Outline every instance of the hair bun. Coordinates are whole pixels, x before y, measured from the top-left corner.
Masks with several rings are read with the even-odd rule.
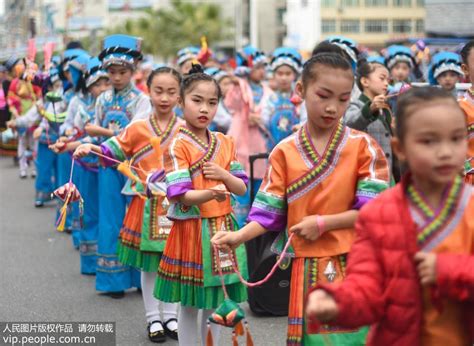
[[[188,74],[189,75],[200,73],[204,73],[204,70],[202,66],[198,63],[192,63],[192,66]]]
[[[365,58],[360,58],[359,60],[358,58],[357,64],[357,68],[359,68],[364,65],[368,63],[369,61]]]

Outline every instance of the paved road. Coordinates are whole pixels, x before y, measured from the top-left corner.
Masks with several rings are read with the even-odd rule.
[[[19,180],[17,169],[10,158],[0,158],[0,321],[64,322],[69,321],[94,322],[103,321],[116,321],[117,331],[117,345],[135,346],[140,345],[153,345],[146,336],[146,323],[141,295],[132,289],[123,300],[115,300],[98,294],[94,289],[94,277],[80,275],[79,253],[73,248],[69,235],[55,231],[53,227],[54,217],[54,205],[46,206],[41,209],[34,208],[34,179]],[[274,346],[285,344],[286,327],[287,317],[254,317],[245,305],[255,345]],[[225,330],[221,337],[220,345],[232,345],[229,331]],[[169,341],[163,345],[177,345]]]

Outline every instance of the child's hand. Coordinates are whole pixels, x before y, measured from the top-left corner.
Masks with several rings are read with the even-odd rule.
[[[323,290],[317,289],[308,295],[306,310],[306,314],[309,319],[316,319],[321,322],[325,323],[335,319],[338,314],[338,308],[336,302],[333,297]]]
[[[65,147],[67,144],[66,142],[57,141],[57,142],[48,146],[48,148],[54,152],[55,153],[62,153],[60,152],[64,151]]]
[[[317,239],[320,235],[318,227],[317,218],[319,216],[313,215],[304,217],[299,223],[293,226],[289,229],[290,233],[294,233],[303,238],[307,240],[313,241]]]
[[[14,129],[16,128],[16,122],[13,118],[12,120],[10,120],[6,122],[6,126],[9,128]]]
[[[222,202],[226,200],[228,194],[227,191],[223,191],[215,190],[211,189],[212,194],[214,199],[219,202]]]
[[[225,169],[214,163],[210,162],[206,162],[203,166],[203,173],[205,178],[208,179],[221,181],[225,181],[229,174]]]
[[[89,155],[92,150],[92,148],[91,144],[89,144],[85,143],[87,144],[82,144],[75,149],[73,156],[76,158],[80,158]]]
[[[241,244],[240,233],[236,232],[219,231],[211,238],[211,243],[216,246],[221,250],[226,251],[228,251],[237,247]]]
[[[422,285],[426,286],[430,285],[435,284],[437,279],[436,264],[437,257],[435,253],[417,252],[414,258],[417,265],[417,269]]]
[[[372,100],[371,106],[370,104],[370,109],[372,113],[376,113],[379,109],[384,109],[382,108],[386,107],[386,96],[382,94],[377,96]]]

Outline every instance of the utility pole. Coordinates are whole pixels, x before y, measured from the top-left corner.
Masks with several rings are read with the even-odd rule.
[[[254,46],[255,47],[259,47],[258,40],[258,1],[256,0],[249,0],[250,2],[250,33],[250,44]]]

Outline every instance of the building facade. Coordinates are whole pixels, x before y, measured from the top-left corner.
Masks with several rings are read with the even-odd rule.
[[[325,37],[335,35],[342,35],[353,39],[362,45],[373,48],[379,48],[385,46],[386,42],[393,39],[400,40],[410,37],[423,37],[425,32],[425,18],[426,14],[424,0],[298,0],[287,0],[287,18],[292,21],[287,23],[288,29],[288,42],[292,44],[291,36],[311,37],[312,44],[308,42],[301,42],[295,47],[306,50]],[[300,21],[295,27],[295,18]],[[307,15],[297,15],[303,11]],[[309,16],[307,12],[313,12]]]
[[[426,14],[426,32],[430,35],[439,36],[474,37],[474,0],[425,0]]]

